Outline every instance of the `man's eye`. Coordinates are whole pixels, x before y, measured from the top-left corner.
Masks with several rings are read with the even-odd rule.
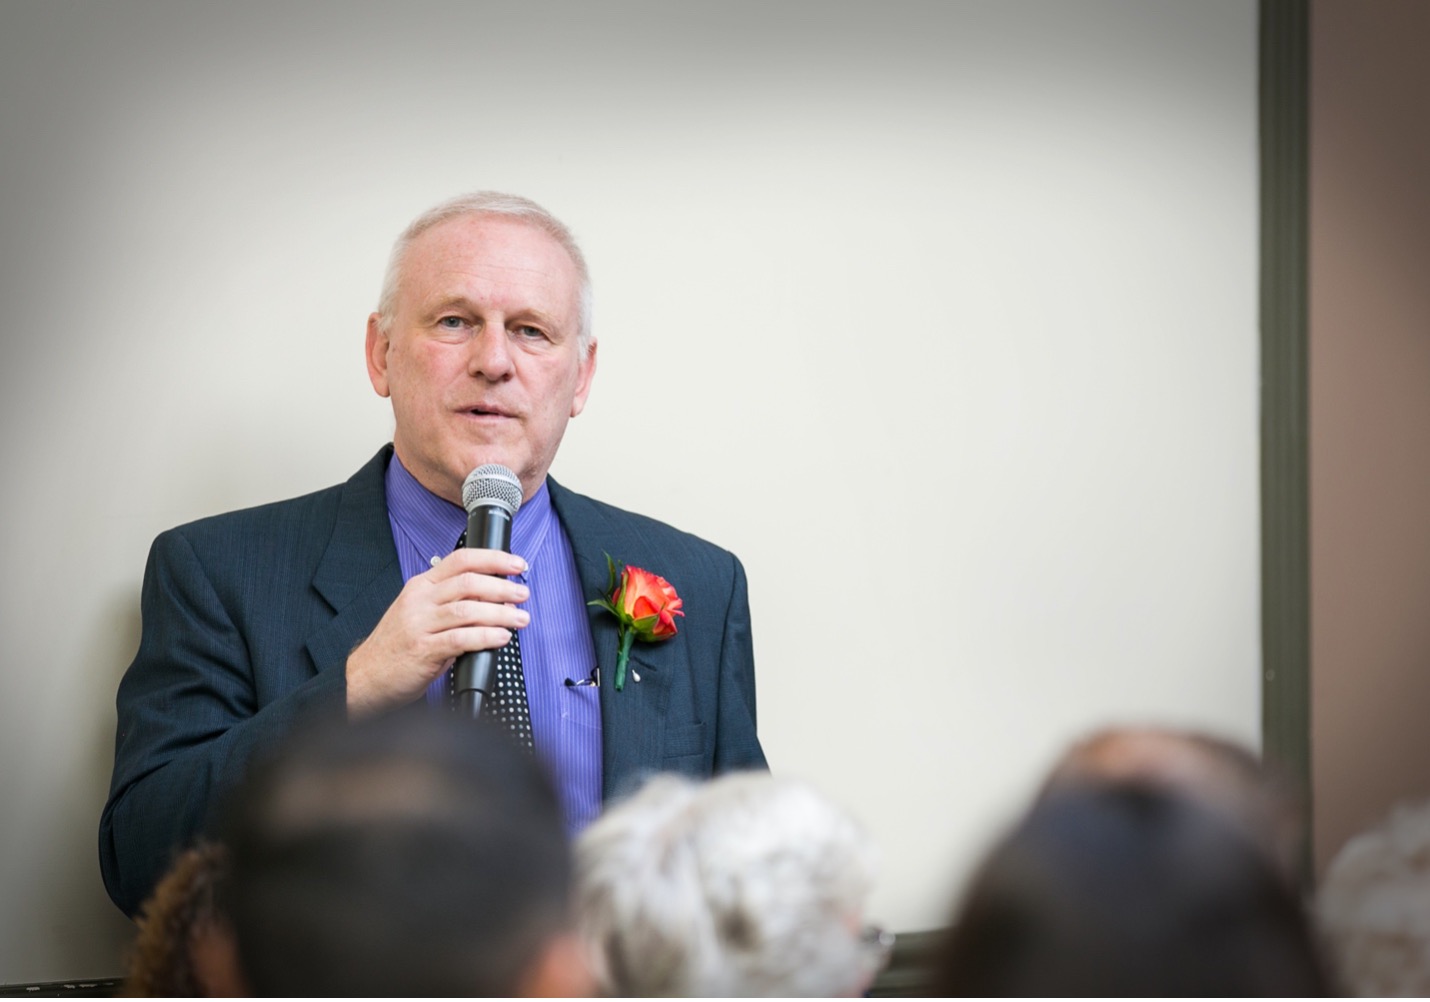
[[[458,330],[465,326],[465,322],[461,317],[453,316],[444,316],[438,320],[438,327],[450,330]]]
[[[539,339],[545,337],[545,333],[542,329],[528,325],[521,325],[515,328],[515,332],[520,336],[524,338]]]

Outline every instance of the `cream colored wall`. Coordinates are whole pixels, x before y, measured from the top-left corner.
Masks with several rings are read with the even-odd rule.
[[[439,198],[478,186],[524,192],[564,217],[585,243],[595,276],[601,364],[589,410],[572,425],[554,472],[575,488],[675,523],[735,549],[750,570],[763,738],[776,770],[811,777],[865,818],[887,853],[874,916],[901,930],[941,923],[958,880],[1066,739],[1104,720],[1150,717],[1258,740],[1255,2],[992,0],[965,4],[648,4],[600,14],[590,5],[356,4],[10,3],[0,8],[0,289],[3,293],[0,749],[0,983],[114,974],[127,929],[99,887],[94,833],[110,767],[114,687],[137,642],[137,591],[149,541],[177,522],[321,487],[346,477],[390,434],[390,414],[366,383],[360,345],[389,241],[411,215]]]
[[[1430,38],[1430,5],[1408,0],[1317,1],[1312,4],[1310,274],[1311,569],[1314,849],[1322,868],[1351,835],[1381,819],[1398,799],[1430,796],[1430,371],[1430,123],[1425,111],[1430,72],[1423,55]]]

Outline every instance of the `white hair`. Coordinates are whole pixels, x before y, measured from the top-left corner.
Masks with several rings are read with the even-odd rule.
[[[803,783],[753,772],[734,774],[701,785],[674,775],[657,776],[631,798],[611,808],[582,834],[576,845],[578,920],[593,953],[595,973],[607,994],[641,996],[830,996],[861,993],[876,969],[875,959],[861,946],[859,925],[875,871],[874,847],[858,822]]]
[[[453,197],[431,208],[414,219],[395,241],[389,259],[376,312],[380,330],[388,333],[394,316],[403,260],[411,243],[428,229],[452,219],[465,216],[494,216],[518,220],[538,228],[556,240],[572,259],[580,279],[578,345],[583,354],[589,352],[592,339],[592,291],[588,268],[583,253],[569,229],[558,219],[537,203],[523,197],[492,191],[479,191]]]
[[[1346,991],[1361,996],[1424,996],[1430,993],[1430,802],[1397,805],[1387,822],[1348,841],[1330,864],[1318,892],[1317,911],[1320,924],[1330,944]]]

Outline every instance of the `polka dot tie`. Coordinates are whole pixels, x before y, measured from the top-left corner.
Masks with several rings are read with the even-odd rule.
[[[534,752],[530,713],[520,650],[519,631],[512,630],[510,641],[496,652],[495,677],[491,691],[482,706],[482,716],[497,721],[508,731],[519,746],[530,752]],[[450,704],[456,708],[453,672],[448,672],[448,691]],[[466,536],[464,531],[455,548],[460,548],[465,544]]]
[[[528,751],[534,751],[530,714],[520,650],[519,632],[513,629],[511,640],[497,652],[496,675],[490,704],[484,711],[503,724],[519,745]]]

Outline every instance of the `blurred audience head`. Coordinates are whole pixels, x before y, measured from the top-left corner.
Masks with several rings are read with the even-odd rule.
[[[233,872],[228,903],[243,973],[254,993],[262,995],[587,995],[592,985],[571,920],[569,848],[554,792],[537,762],[492,727],[430,715],[400,713],[363,723],[317,726],[299,732],[279,755],[254,769],[230,806],[228,836]]]
[[[972,878],[938,962],[934,994],[998,996],[1095,995],[1321,995],[1328,988],[1308,921],[1297,894],[1260,849],[1223,815],[1165,789],[1128,783],[1099,786],[1090,783],[1048,793],[995,849]]]
[[[1171,790],[1218,812],[1238,826],[1268,853],[1291,883],[1298,883],[1304,843],[1298,801],[1291,787],[1277,772],[1264,766],[1253,752],[1234,742],[1203,733],[1151,726],[1120,726],[1101,729],[1073,744],[1055,765],[1044,785],[1044,793],[1064,790],[1076,784],[1134,782]]]
[[[1430,802],[1399,805],[1383,824],[1350,840],[1337,854],[1326,871],[1317,896],[1318,916],[1346,990],[1360,996],[1430,996]]]
[[[673,776],[658,776],[627,800],[611,808],[582,834],[577,844],[578,913],[602,989],[608,994],[643,996],[858,996],[870,984],[888,949],[887,937],[863,926],[865,904],[874,879],[874,850],[860,825],[805,784],[760,773],[740,773],[699,784]]]
[[[153,997],[210,997],[243,995],[248,992],[239,974],[232,930],[220,907],[221,885],[228,873],[227,851],[215,844],[203,843],[181,854],[141,909],[138,921],[139,930],[129,961],[124,990],[127,995]]]

